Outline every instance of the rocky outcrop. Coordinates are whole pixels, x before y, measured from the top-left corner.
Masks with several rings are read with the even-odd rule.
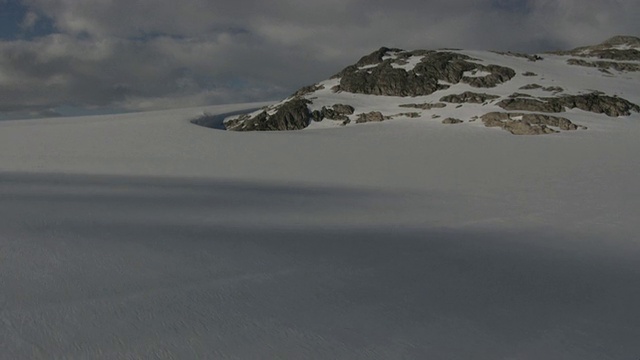
[[[472,62],[472,58],[466,55],[450,52],[426,52],[419,63],[411,70],[396,67],[392,66],[397,59],[385,59],[383,51],[387,48],[383,48],[363,58],[358,64],[347,67],[335,76],[340,78],[340,83],[336,90],[363,94],[394,96],[425,96],[439,90],[448,89],[448,85],[440,84],[439,81],[455,84],[462,82],[472,86],[490,88],[507,81],[515,76],[515,70],[497,65],[484,65]],[[465,76],[466,72],[475,71],[490,73],[485,76]],[[376,67],[370,67],[372,62]]]
[[[513,111],[513,110],[526,111],[538,112],[555,113],[564,112],[564,107],[553,99],[546,101],[533,98],[518,98],[511,98],[505,99],[497,103],[496,105],[506,110]]]
[[[479,68],[478,70],[491,73],[492,74],[484,76],[478,77],[463,77],[462,82],[478,88],[492,88],[498,85],[508,81],[515,76],[515,72],[513,69],[496,65],[489,65],[484,67]]]
[[[611,117],[626,116],[631,115],[631,112],[640,112],[640,106],[634,104],[623,98],[613,96],[613,97],[595,93],[589,94],[557,97],[555,101],[568,108],[576,108],[595,113],[603,113]]]
[[[388,119],[393,119],[398,117],[417,118],[421,116],[420,113],[416,112],[402,112],[404,113],[399,113],[389,116],[385,117],[385,119],[390,118]]]
[[[521,90],[529,90],[540,89],[544,91],[551,92],[562,92],[565,90],[561,87],[555,86],[544,87],[538,84],[528,84],[518,88]]]
[[[359,114],[357,120],[356,118],[356,123],[377,122],[381,122],[385,120],[385,118],[381,112],[375,111],[371,111],[373,112]]]
[[[515,135],[536,135],[556,133],[559,132],[549,127],[556,127],[562,130],[576,130],[580,127],[573,123],[567,118],[538,114],[510,113],[491,112],[482,116],[481,119],[486,127],[499,127]]]
[[[298,97],[302,97],[316,91],[324,89],[324,85],[313,84],[315,85],[311,85],[303,87],[296,91],[296,92],[291,96],[295,98]]]
[[[308,108],[309,100],[301,98],[296,98],[279,105],[276,109],[275,113],[271,114],[266,109],[254,116],[244,115],[238,118],[229,120],[224,123],[226,129],[234,131],[267,131],[290,130],[299,130],[307,127],[311,118],[311,114]]]
[[[536,54],[529,54],[513,52],[498,52],[496,51],[495,53],[506,56],[510,56],[514,57],[523,58],[533,62],[544,60],[544,58]]]
[[[446,104],[442,103],[426,103],[420,104],[410,103],[408,104],[402,104],[398,105],[399,107],[408,108],[413,108],[425,110],[430,110],[436,108],[442,108],[446,107]]]
[[[383,47],[379,49],[368,55],[363,56],[355,65],[358,67],[361,67],[378,64],[382,62],[385,55],[390,52],[396,52],[403,51],[400,49],[394,49]]]
[[[483,93],[465,92],[461,94],[454,94],[442,97],[440,101],[444,102],[453,103],[478,103],[480,104],[490,100],[494,100],[500,98],[500,96]]]
[[[330,108],[323,106],[321,110],[316,110],[311,113],[311,115],[314,121],[321,121],[326,118],[326,119],[346,121],[349,120],[348,115],[353,114],[355,110],[352,106],[343,104],[335,104]]]
[[[510,95],[509,94],[509,98],[517,98],[521,97],[532,98],[533,96],[529,94],[519,93],[517,92]]]
[[[603,95],[598,93],[592,93],[581,95],[572,95],[549,98],[549,97],[537,99],[531,98],[514,98],[504,99],[496,104],[506,110],[515,110],[539,112],[554,113],[564,112],[566,108],[576,108],[595,113],[602,113],[612,117],[627,116],[634,112],[640,112],[640,107],[622,98]]]
[[[442,124],[459,124],[464,122],[465,121],[458,119],[449,117],[442,120]]]
[[[551,52],[552,54],[563,55],[569,55],[579,57],[595,57],[600,59],[604,59],[622,61],[628,61],[632,60],[636,61],[640,61],[640,38],[631,36],[615,36],[600,44],[592,46],[579,47],[569,51],[559,51]]]
[[[339,90],[354,93],[391,96],[417,96],[428,95],[436,91],[448,88],[448,86],[439,84],[437,79],[427,76],[420,76],[413,71],[406,71],[405,69],[395,68],[391,65],[392,60],[385,60],[375,68],[362,70],[356,68],[343,74],[340,80]]]

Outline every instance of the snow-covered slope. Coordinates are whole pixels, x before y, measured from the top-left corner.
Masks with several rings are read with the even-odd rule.
[[[616,37],[596,46],[579,48],[572,51],[535,55],[478,51],[448,50],[428,51],[424,50],[408,51],[384,48],[364,57],[357,63],[348,67],[330,79],[303,89],[281,102],[247,115],[228,119],[225,124],[229,130],[287,130],[339,126],[352,126],[364,122],[417,118],[427,122],[458,123],[473,127],[499,127],[515,134],[539,134],[554,133],[561,130],[586,130],[589,125],[616,121],[618,117],[632,115],[636,120],[640,111],[640,52],[637,48],[640,39],[632,37]]]
[[[228,114],[266,106],[262,103],[95,117],[7,121],[0,124],[0,358],[15,359],[211,358],[222,359],[273,358],[336,359],[625,359],[640,355],[640,267],[639,217],[640,211],[640,122],[637,114],[610,118],[575,109],[562,114],[589,130],[563,131],[552,136],[517,136],[484,127],[478,122],[446,126],[428,116],[340,127],[325,119],[302,131],[240,133],[210,129],[190,123],[194,119],[218,129]],[[468,56],[510,61],[538,74],[537,82],[547,87],[566,76],[564,55],[543,55],[543,62],[496,54],[467,52]],[[373,96],[331,92],[328,86],[318,92],[315,107],[347,101],[359,111],[374,110]],[[575,89],[562,84],[565,92],[576,93],[609,78],[596,69],[566,66],[566,70],[591,75],[572,79]],[[619,73],[611,90],[633,101],[635,73]],[[480,105],[448,106],[431,111],[458,117]],[[439,94],[460,94],[466,85],[457,84]],[[502,87],[529,83],[517,75]],[[396,111],[395,105],[382,102],[375,109]]]

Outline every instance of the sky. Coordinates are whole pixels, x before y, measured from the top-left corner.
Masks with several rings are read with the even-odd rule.
[[[381,46],[409,49],[456,48],[534,52],[572,48],[601,42],[614,35],[640,35],[640,5],[637,0],[328,0],[321,1],[303,0],[180,0],[0,0],[0,119],[136,111],[280,99],[302,87],[325,79]]]

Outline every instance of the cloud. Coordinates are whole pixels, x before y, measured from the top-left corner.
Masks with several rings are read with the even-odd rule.
[[[287,95],[299,87],[324,79],[372,50],[384,45],[411,49],[446,47],[525,51],[540,51],[596,43],[616,34],[638,35],[640,31],[637,21],[639,8],[635,0],[419,0],[341,0],[309,1],[304,0],[244,1],[240,7],[236,1],[183,0],[179,3],[162,0],[119,0],[84,2],[73,0],[22,0],[28,11],[20,22],[25,30],[40,22],[51,23],[53,33],[30,39],[0,41],[0,111],[52,109],[60,106],[93,107],[116,107],[132,110],[257,100],[274,99]]]

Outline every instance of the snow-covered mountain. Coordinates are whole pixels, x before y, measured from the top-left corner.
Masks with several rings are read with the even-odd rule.
[[[224,123],[228,130],[246,131],[257,130],[297,130],[307,128],[350,126],[362,123],[413,118],[444,123],[503,128],[513,134],[543,134],[587,129],[586,123],[640,113],[640,38],[628,36],[617,36],[595,46],[582,47],[572,50],[533,55],[507,52],[471,51],[446,49],[405,51],[400,49],[383,48],[363,57],[355,64],[347,67],[331,78],[301,89],[285,100],[252,113],[229,118]]]

